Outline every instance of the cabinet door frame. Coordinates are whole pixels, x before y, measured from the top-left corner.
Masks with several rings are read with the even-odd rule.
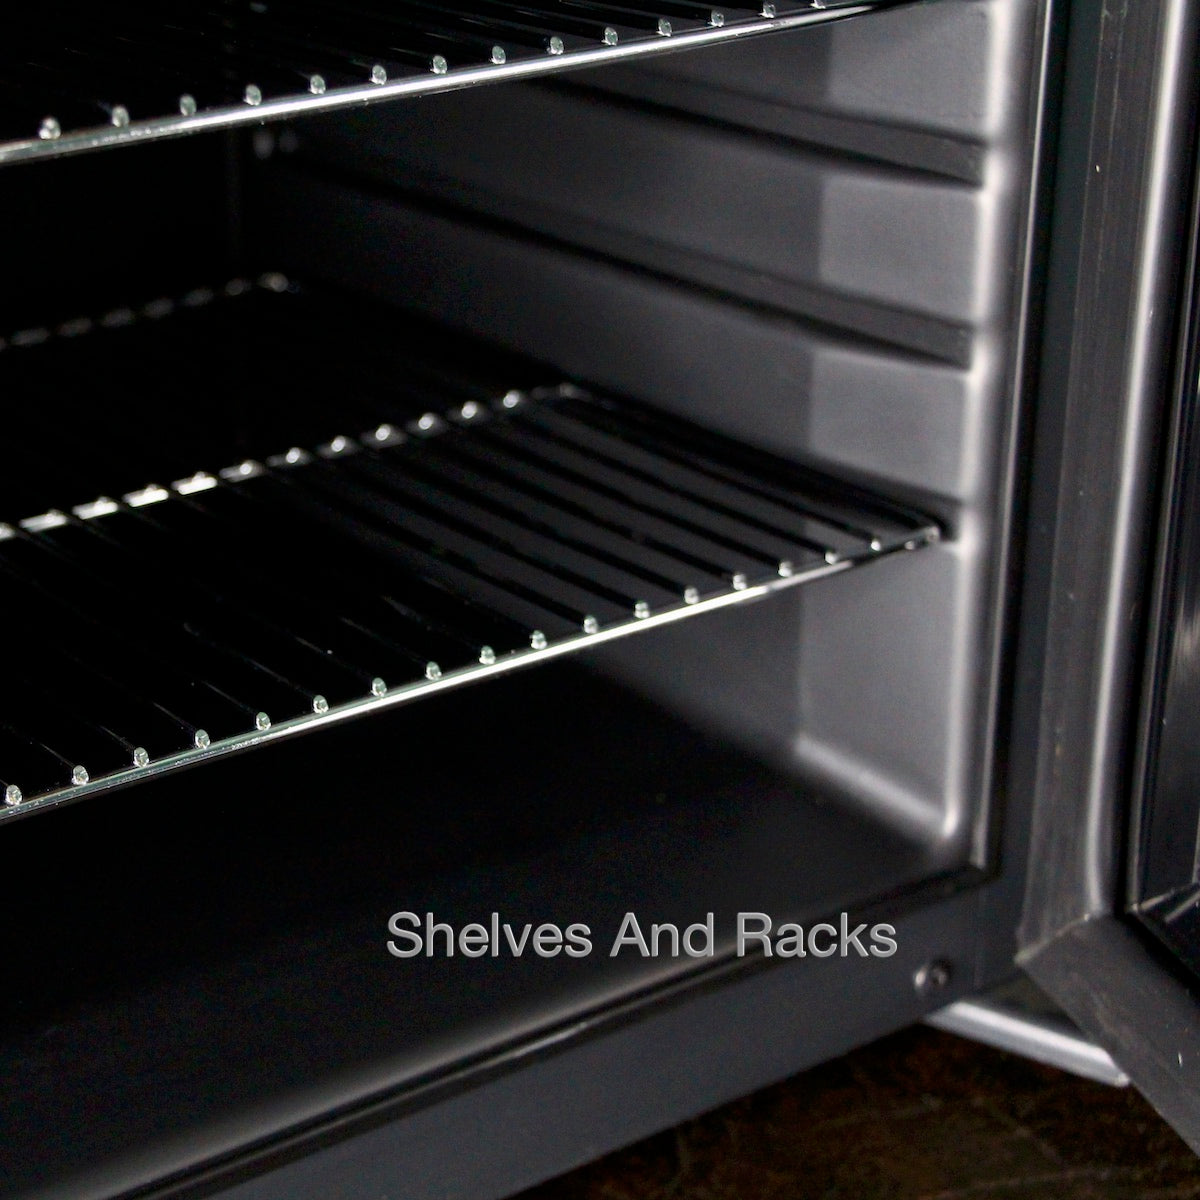
[[[1147,764],[1146,717],[1156,685],[1149,648],[1167,544],[1161,536],[1186,388],[1183,378],[1196,224],[1195,195],[1198,5],[1194,0],[1153,0],[1129,6],[1107,1],[1072,4],[1041,351],[1010,777],[1013,794],[1034,797],[1019,963],[1104,1047],[1193,1148],[1200,1150],[1200,1007],[1186,975],[1162,953],[1129,904],[1129,846]]]

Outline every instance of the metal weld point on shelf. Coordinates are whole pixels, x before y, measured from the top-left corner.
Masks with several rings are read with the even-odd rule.
[[[241,463],[222,469],[219,473],[220,477],[232,482],[251,478],[265,473],[262,465],[252,460],[245,460]]]
[[[371,68],[370,75],[370,83],[381,86],[387,83],[388,77],[386,69],[381,64],[376,64]]]
[[[100,323],[103,327],[110,329],[126,327],[133,324],[136,320],[136,315],[130,307],[121,307],[110,311],[101,316]]]
[[[569,381],[565,381],[552,388],[539,389],[539,391],[548,396],[553,395],[568,399],[587,400],[593,399],[591,393]]]
[[[431,681],[436,681],[442,679],[442,672],[440,666],[435,662],[430,662],[426,665],[425,672],[425,678]]]
[[[21,789],[15,785],[10,784],[5,788],[4,802],[7,807],[16,807],[22,802],[23,796]]]
[[[700,594],[698,589],[694,587],[686,587],[683,593],[683,599],[685,604],[692,605],[699,603],[700,599]]]
[[[313,697],[312,702],[312,710],[315,715],[322,715],[328,713],[330,707],[328,701],[325,696],[318,694]]]
[[[69,523],[69,518],[60,510],[55,509],[21,520],[19,526],[29,532],[42,532],[61,527]]]
[[[582,626],[584,633],[590,635],[598,633],[600,627],[598,619],[595,616],[589,615],[583,619]]]
[[[118,512],[120,507],[115,501],[108,497],[99,497],[93,501],[75,506],[72,511],[75,516],[82,520],[91,520]]]
[[[199,308],[215,302],[216,294],[211,287],[199,287],[191,290],[181,297],[179,303],[185,308]]]
[[[185,93],[180,95],[178,102],[178,108],[181,115],[185,117],[189,117],[194,116],[197,112],[198,107],[195,98],[190,94]]]
[[[506,61],[506,52],[502,46],[494,45],[491,52],[491,62],[495,65],[503,65]]]
[[[137,747],[133,752],[132,759],[134,767],[139,768],[143,768],[149,765],[150,760],[150,756],[147,750],[142,747]]]
[[[548,52],[552,55],[563,55],[565,47],[561,38],[557,36],[552,36],[549,40],[547,47]]]
[[[50,331],[44,327],[36,327],[15,332],[10,335],[9,342],[14,347],[22,347],[40,345],[50,339]]]
[[[790,578],[794,573],[794,566],[792,561],[784,560],[779,563],[777,568],[778,574],[781,578]]]
[[[657,31],[660,36],[669,37],[672,33],[672,25],[670,21],[665,19],[658,19],[657,26]]]
[[[144,488],[125,494],[122,498],[127,505],[134,508],[144,507],[148,505],[161,502],[169,499],[169,491],[156,484],[148,484]]]
[[[483,646],[480,651],[479,656],[479,661],[481,665],[488,666],[494,665],[496,661],[496,655],[494,649],[489,646]]]
[[[373,697],[380,698],[386,695],[387,691],[387,686],[385,682],[382,678],[376,677],[372,681],[370,690]]]
[[[534,630],[530,636],[530,645],[533,650],[545,650],[548,644],[545,634],[539,630]]]
[[[651,614],[651,610],[649,604],[643,601],[637,601],[634,606],[634,617],[640,620],[648,619]]]
[[[207,472],[198,472],[190,477],[175,481],[171,486],[178,494],[186,496],[214,488],[218,486],[218,479]]]
[[[202,750],[208,749],[211,744],[211,739],[209,734],[204,729],[197,729],[193,739],[194,745],[197,749]]]
[[[71,781],[74,786],[83,786],[89,782],[89,774],[86,768],[81,765],[76,765],[73,769],[71,775]]]
[[[730,581],[733,590],[738,591],[746,590],[748,586],[748,580],[745,574],[739,572],[733,574]]]
[[[617,45],[619,40],[617,30],[611,27],[606,27],[603,36],[603,43],[608,46],[613,46]]]
[[[265,732],[271,728],[271,719],[265,711],[261,711],[256,714],[255,721],[255,728],[261,732]]]

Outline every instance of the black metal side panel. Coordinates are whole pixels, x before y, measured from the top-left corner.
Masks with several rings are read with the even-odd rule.
[[[1126,922],[1122,860],[1127,801],[1134,784],[1142,649],[1150,590],[1146,585],[1157,505],[1155,472],[1177,387],[1174,371],[1192,175],[1198,6],[1188,0],[1160,0],[1141,4],[1076,5],[1073,10],[1035,457],[1014,759],[1014,791],[1034,794],[1035,808],[1021,960],[1036,980],[1102,1043],[1193,1146],[1200,1147],[1200,1024],[1193,996],[1150,952],[1150,942]]]
[[[568,83],[436,98],[392,118],[381,110],[296,129],[264,173],[264,236],[296,270],[364,287],[550,360],[563,370],[920,504],[941,517],[950,534],[943,546],[850,589],[821,584],[789,613],[743,614],[738,637],[665,635],[653,657],[607,654],[604,667],[679,710],[962,859],[973,851],[990,779],[1005,541],[1043,57],[1045,6],[1037,0],[955,0],[900,8],[833,27],[665,59],[658,66],[581,74]]]
[[[1193,217],[1188,326],[1181,358],[1179,401],[1171,441],[1173,453],[1164,506],[1164,536],[1159,554],[1157,605],[1151,624],[1150,652],[1152,657],[1147,687],[1145,770],[1139,773],[1140,795],[1135,792],[1133,844],[1128,884],[1129,902],[1143,921],[1192,974],[1193,980],[1200,976],[1200,857],[1200,757],[1195,750],[1200,739],[1200,667],[1197,629],[1200,618],[1200,426],[1197,422],[1200,372],[1200,210]]]

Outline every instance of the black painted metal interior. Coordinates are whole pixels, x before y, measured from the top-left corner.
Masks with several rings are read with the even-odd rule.
[[[562,663],[387,714],[17,823],[0,837],[0,872],[9,890],[35,904],[37,921],[5,921],[0,939],[7,980],[0,999],[0,1107],[7,1192],[29,1197],[111,1195],[391,1089],[400,1091],[449,1067],[719,962],[731,953],[736,912],[765,911],[779,919],[818,920],[927,881],[947,866],[937,853],[798,787],[584,668]],[[594,953],[583,959],[514,956],[394,959],[387,950],[389,916],[397,910],[432,911],[442,921],[586,922],[594,936]],[[640,920],[693,923],[713,911],[717,937],[712,960],[608,953],[633,896]]]
[[[664,988],[714,975],[767,983],[746,1081],[920,1016],[913,972],[934,955],[955,960],[949,995],[972,987],[984,959],[971,835],[987,819],[1013,395],[1016,385],[1040,5],[948,2],[806,32],[745,41],[711,57],[553,86],[518,85],[365,116],[5,168],[0,183],[23,217],[2,313],[14,457],[0,482],[0,566],[18,622],[7,629],[23,699],[0,718],[84,733],[103,755],[56,749],[55,773],[238,728],[407,679],[580,630],[686,606],[689,587],[723,598],[791,570],[838,568],[934,535],[926,510],[948,534],[943,544],[853,573],[415,705],[10,822],[0,838],[0,872],[16,901],[0,949],[12,972],[0,998],[0,1161],[17,1196],[165,1194],[367,1109],[424,1103],[416,1091],[589,1023],[658,1011]],[[51,112],[69,140],[68,116],[132,132],[163,95],[263,112],[279,96],[309,103],[378,60],[357,42],[316,63],[264,31],[212,67],[207,93],[149,38],[92,59],[60,109],[21,108],[11,136],[32,138]],[[716,919],[715,962],[609,957],[397,963],[386,952],[388,914],[403,908],[463,920],[587,920],[603,942],[631,906],[649,921]],[[855,962],[816,963],[802,1004],[778,1002],[799,974],[728,960],[733,913],[835,921],[839,911],[913,918],[900,953],[864,986]],[[391,517],[400,503],[459,539],[527,537],[518,588],[461,584],[462,564]],[[637,1128],[744,1079],[700,1059],[618,1101]],[[438,48],[424,35],[517,10],[462,0],[416,38],[422,60],[380,58],[386,74],[429,77]],[[491,26],[465,62],[569,60],[542,42],[505,41]],[[171,12],[239,13],[278,32],[301,9],[176,4]],[[539,0],[521,10],[605,24],[617,5]],[[312,4],[338,30],[377,28],[366,3]],[[235,285],[270,266],[314,283],[309,293]],[[144,108],[108,73],[149,53]],[[715,31],[711,7],[667,2],[675,30]],[[150,6],[141,2],[72,27],[82,45]],[[473,138],[498,147],[499,168],[462,181]],[[100,690],[122,726],[88,727]],[[157,724],[162,742],[126,730],[124,716]]]

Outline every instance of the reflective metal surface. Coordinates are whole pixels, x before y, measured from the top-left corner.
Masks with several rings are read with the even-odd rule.
[[[25,10],[0,51],[0,163],[51,157],[482,84],[543,74],[853,16],[894,0],[817,0],[802,4],[722,8],[680,0],[614,5],[595,0],[547,0],[517,5],[494,0],[460,0],[456,4],[408,3],[377,10],[369,3],[337,4],[324,0],[275,0],[271,4],[234,2],[183,4],[168,14],[134,3],[114,8],[72,4],[69,12]]]

